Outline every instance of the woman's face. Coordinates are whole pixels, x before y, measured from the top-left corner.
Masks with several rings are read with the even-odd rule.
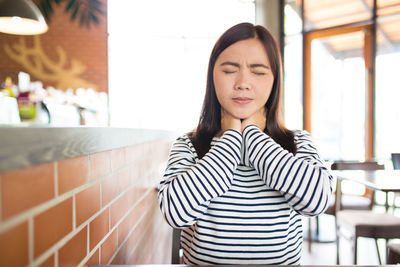
[[[254,38],[250,39],[244,40],[235,43],[224,50],[218,57],[213,71],[214,79],[214,84],[218,100],[224,110],[234,117],[240,119],[246,119],[260,109],[264,107],[270,95],[274,79],[267,54],[263,45],[260,40]]]

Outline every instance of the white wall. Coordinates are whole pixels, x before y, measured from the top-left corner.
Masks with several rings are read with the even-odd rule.
[[[108,2],[109,60],[109,86],[111,126],[116,127],[155,128],[183,132],[191,131],[197,124],[205,90],[208,59],[215,42],[220,35],[230,27],[240,22],[249,22],[254,23],[254,1],[232,0],[142,0],[114,0]]]

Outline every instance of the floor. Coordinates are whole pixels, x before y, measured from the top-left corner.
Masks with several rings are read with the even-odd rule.
[[[303,255],[301,265],[336,265],[336,246],[335,242],[328,242],[335,240],[335,234],[334,217],[329,215],[320,215],[320,239],[327,241],[320,243],[313,242],[311,252],[308,251],[308,242],[304,241]],[[379,265],[375,243],[373,239],[359,238],[358,260],[358,264],[363,265]],[[345,239],[341,239],[340,256],[340,265],[353,265],[353,256],[350,242]],[[380,251],[384,263],[385,261],[385,252],[384,254],[385,245],[384,240],[379,240]],[[308,230],[308,218],[303,219],[303,229],[306,234]],[[312,221],[312,229],[315,230],[315,218]]]

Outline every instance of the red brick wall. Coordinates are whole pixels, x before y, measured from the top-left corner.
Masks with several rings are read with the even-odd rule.
[[[28,69],[8,56],[4,48],[6,44],[10,45],[15,44],[22,37],[30,47],[33,45],[33,36],[19,36],[1,33],[0,34],[0,81],[3,82],[6,76],[11,76],[13,81],[17,81],[18,72],[23,71],[31,74],[31,80],[35,81],[39,80],[44,83],[45,88],[50,85],[64,90],[71,86],[74,90],[80,85],[85,88],[92,84],[95,90],[108,92],[107,63],[107,0],[101,0],[104,16],[99,16],[99,24],[92,26],[89,30],[85,27],[79,27],[79,20],[71,21],[70,14],[64,12],[65,6],[68,1],[63,2],[58,6],[54,4],[54,12],[48,25],[49,31],[39,36],[44,52],[53,63],[59,62],[57,51],[58,46],[65,51],[67,58],[66,64],[62,68],[67,69],[71,67],[72,60],[76,60],[82,63],[87,69],[77,76],[80,81],[59,87],[55,81],[36,76]],[[50,74],[55,69],[43,71]],[[36,0],[35,3],[40,3],[40,0]]]
[[[0,266],[69,266],[97,264],[170,264],[172,230],[163,219],[158,207],[156,188],[165,166],[170,144],[170,140],[159,140],[138,145],[97,153],[12,171],[0,173]]]

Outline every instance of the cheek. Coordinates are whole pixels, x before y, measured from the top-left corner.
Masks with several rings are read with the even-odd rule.
[[[264,94],[266,102],[269,98],[269,97],[271,94],[274,80],[270,80],[266,85],[267,90],[265,90],[263,94]]]
[[[217,90],[216,88],[216,93],[217,99],[219,103],[222,107],[226,108],[226,100],[228,97],[224,92],[223,90]]]
[[[260,97],[264,98],[268,98],[271,93],[272,89],[272,84],[273,86],[272,82],[267,82],[269,83],[266,83],[259,87],[258,94]]]
[[[257,98],[258,100],[257,102],[257,106],[260,107],[265,106],[271,94],[272,90],[271,86],[267,88],[269,89],[268,90],[262,89],[264,90],[260,90],[257,94]]]
[[[220,77],[217,76],[216,78],[214,75],[214,85],[217,98],[221,105],[221,103],[227,98],[229,94],[229,90],[226,89],[226,82]]]

